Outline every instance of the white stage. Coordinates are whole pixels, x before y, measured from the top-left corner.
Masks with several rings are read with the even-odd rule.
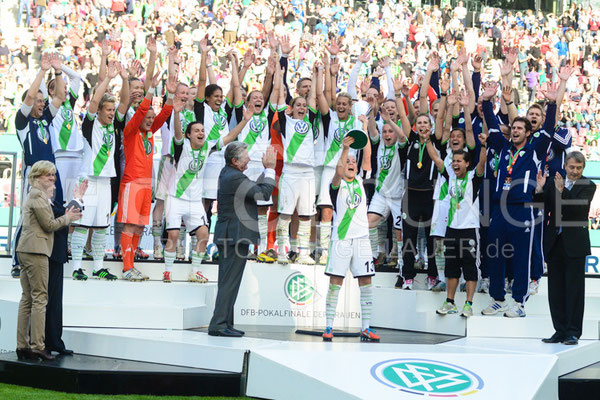
[[[344,342],[332,343],[293,341],[246,337],[239,339],[211,337],[205,333],[185,329],[206,326],[211,316],[216,291],[217,265],[205,265],[203,271],[212,282],[204,285],[181,282],[166,284],[160,282],[163,264],[139,262],[139,269],[151,277],[151,282],[64,281],[64,341],[77,353],[241,373],[247,378],[246,395],[263,398],[290,399],[306,397],[340,399],[370,399],[468,396],[474,399],[558,399],[558,376],[600,361],[599,323],[600,319],[600,279],[586,279],[587,296],[583,339],[578,346],[550,345],[541,343],[540,338],[549,336],[553,332],[548,312],[545,279],[538,295],[533,296],[526,305],[527,317],[516,320],[502,317],[485,317],[477,315],[467,320],[458,316],[437,316],[435,310],[445,298],[445,293],[433,293],[422,290],[404,291],[393,289],[395,274],[381,273],[374,278],[375,294],[372,326],[462,336],[456,339],[433,345],[409,344]],[[323,327],[327,279],[323,274],[323,266],[278,265],[248,263],[236,308],[236,324],[259,326],[306,326]],[[0,257],[0,350],[14,350],[17,307],[20,294],[19,281],[9,277],[10,259]],[[356,282],[348,278],[338,305],[336,327],[358,331],[360,312]],[[176,280],[184,280],[191,267],[187,264],[176,264],[174,274]],[[476,314],[489,303],[488,295],[478,294],[474,300]],[[111,271],[118,275],[121,263],[107,262]],[[458,294],[457,304],[462,305],[464,294]],[[84,262],[87,271],[91,272],[91,264]],[[70,267],[66,265],[66,275],[70,275]]]

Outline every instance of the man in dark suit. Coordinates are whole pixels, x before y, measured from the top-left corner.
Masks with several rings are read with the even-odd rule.
[[[596,185],[582,175],[586,162],[583,154],[577,151],[567,154],[565,163],[566,181],[558,171],[553,181],[546,182],[546,176],[540,171],[537,178],[536,197],[538,201],[543,198],[546,214],[544,222],[544,251],[548,268],[548,296],[551,315],[555,332],[550,338],[542,339],[546,343],[563,343],[569,345],[576,345],[582,332],[585,292],[585,257],[591,253],[588,226],[588,219],[590,204],[594,196]]]
[[[234,142],[229,144],[225,151],[225,157],[226,165],[222,170],[219,177],[217,198],[218,204],[218,219],[215,227],[214,241],[217,245],[219,253],[219,267],[218,290],[214,312],[208,331],[209,335],[214,336],[241,337],[245,332],[233,328],[234,306],[237,296],[248,254],[250,244],[258,245],[260,241],[258,222],[257,200],[268,200],[275,186],[275,171],[276,157],[274,148],[269,148],[263,157],[264,174],[255,182],[251,181],[243,172],[247,167],[249,160],[247,145],[242,142]]]

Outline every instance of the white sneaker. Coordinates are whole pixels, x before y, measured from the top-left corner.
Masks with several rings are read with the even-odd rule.
[[[317,262],[321,265],[326,265],[328,260],[328,251],[323,251],[319,258],[319,262]]]
[[[403,285],[402,284],[402,289],[407,290],[412,290],[413,288],[413,279],[405,279]]]
[[[315,261],[313,258],[306,254],[302,254],[297,258],[296,263],[309,265],[313,265],[317,263]]]
[[[277,263],[282,264],[289,264],[290,262],[290,261],[285,253],[280,253],[282,254],[279,254],[277,259]]]
[[[490,281],[489,283],[489,278],[482,278],[480,281],[479,292],[482,293],[489,293],[489,287]]]
[[[161,244],[155,244],[154,248],[153,255],[154,260],[160,260],[164,259],[163,253],[163,249]]]
[[[436,313],[442,315],[450,314],[454,314],[459,313],[455,304],[445,301],[444,302],[441,307],[436,310]]]
[[[126,271],[123,272],[123,279],[131,281],[143,281],[144,279],[143,275],[135,268],[131,268],[130,270]]]
[[[508,308],[506,301],[496,301],[494,300],[490,305],[481,312],[484,315],[495,315],[500,312],[506,311]]]
[[[473,310],[471,305],[467,303],[465,303],[462,310],[460,314],[463,317],[468,318],[472,316],[473,314]]]
[[[529,285],[529,293],[530,295],[534,295],[538,293],[539,287],[539,280],[532,280]]]
[[[525,317],[526,315],[524,308],[524,305],[518,302],[515,302],[504,314],[505,317],[512,318]]]

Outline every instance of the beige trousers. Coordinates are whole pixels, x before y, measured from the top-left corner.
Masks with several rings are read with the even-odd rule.
[[[19,305],[17,327],[17,348],[21,349],[30,347],[36,350],[45,350],[45,323],[46,309],[48,298],[48,286],[49,260],[47,256],[42,254],[38,254],[19,252],[17,254],[20,265],[20,280],[22,288],[22,296]]]

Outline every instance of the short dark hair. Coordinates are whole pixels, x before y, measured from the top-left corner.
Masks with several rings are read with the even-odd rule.
[[[516,117],[513,121],[511,125],[511,129],[512,127],[517,122],[521,122],[525,124],[525,130],[531,132],[533,128],[532,127],[531,122],[525,117]]]
[[[191,129],[194,125],[198,124],[203,125],[200,121],[196,121],[189,123],[184,133],[184,136],[189,138],[190,132],[191,134]]]
[[[469,163],[470,163],[471,159],[471,153],[462,149],[458,149],[458,150],[453,151],[453,157],[456,155],[462,155],[464,160]]]
[[[205,89],[205,98],[207,98],[213,95],[216,91],[220,91],[223,92],[222,88],[219,85],[215,84],[209,84]]]

